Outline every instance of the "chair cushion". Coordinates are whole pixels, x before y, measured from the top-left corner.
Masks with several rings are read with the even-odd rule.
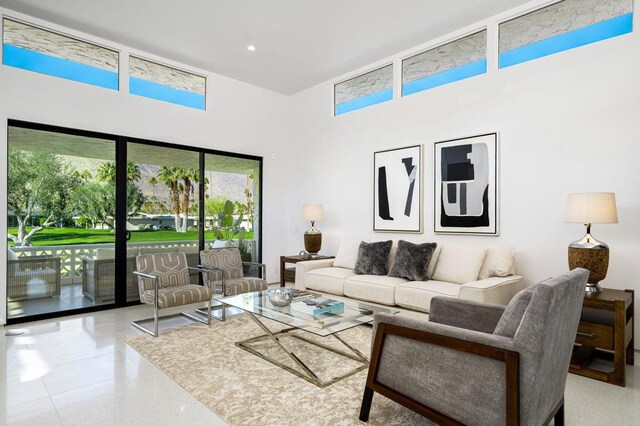
[[[10,249],[7,250],[8,255],[7,260],[10,261],[17,261],[20,259],[19,258],[15,252]],[[12,270],[16,272],[19,271],[20,271],[20,264],[18,263],[14,263],[13,266]]]
[[[465,245],[453,245],[447,244],[442,246],[436,267],[432,279],[439,281],[443,281],[461,284],[477,280],[480,269],[486,255],[487,249],[483,248]]]
[[[258,291],[263,291],[268,289],[268,284],[264,279],[253,277],[244,277],[240,278],[225,280],[225,296],[229,296]],[[217,280],[214,284],[215,291],[222,294],[222,282]]]
[[[144,273],[158,276],[160,280],[158,284],[160,288],[185,286],[190,284],[188,268],[186,256],[184,253],[173,252],[169,253],[140,254],[136,258],[137,271]],[[138,277],[141,299],[142,301],[142,292],[146,290],[154,290],[154,280],[146,278]]]
[[[360,243],[363,239],[348,238],[344,238],[341,242],[336,254],[334,261],[333,266],[338,267],[344,268],[352,270],[355,269],[355,265],[357,260]]]
[[[358,251],[358,257],[355,265],[354,272],[359,275],[387,275],[387,263],[392,244],[392,240],[368,243],[361,241]]]
[[[165,308],[206,301],[210,300],[212,296],[212,292],[208,287],[199,285],[184,285],[186,286],[163,288],[159,289],[158,302],[160,308]],[[155,290],[147,290],[142,293],[142,302],[149,304],[154,304],[154,300]]]
[[[227,248],[219,248],[201,251],[200,255],[201,265],[208,266],[224,269],[226,278],[233,279],[242,278],[244,275],[242,261],[239,249],[235,247],[231,247]],[[204,274],[205,284],[207,284],[209,274]]]
[[[305,279],[305,286],[310,289],[337,295],[344,295],[344,280],[355,275],[354,271],[349,269],[333,267],[328,267],[326,268],[322,268],[314,269],[308,272]]]
[[[344,281],[344,295],[355,299],[373,302],[388,305],[395,305],[395,291],[397,286],[408,281],[403,278],[375,275],[355,275]]]
[[[533,292],[535,286],[531,286],[516,294],[508,304],[495,329],[493,334],[513,338],[515,335],[524,315],[526,310],[530,303]]]
[[[416,244],[402,240],[398,241],[398,249],[392,266],[388,274],[389,276],[406,278],[412,281],[424,281],[429,279],[427,273],[432,254],[437,246],[437,243],[430,243]]]
[[[489,248],[479,273],[478,278],[480,280],[486,279],[492,277],[506,277],[515,273],[515,251],[513,247],[506,246],[502,247]]]
[[[432,298],[438,296],[459,297],[461,286],[457,284],[448,282],[430,280],[428,281],[412,281],[398,285],[395,290],[395,300],[396,304],[402,307],[422,312],[429,312]]]

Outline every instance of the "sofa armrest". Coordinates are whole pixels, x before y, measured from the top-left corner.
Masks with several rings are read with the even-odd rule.
[[[301,290],[306,290],[305,276],[307,272],[316,269],[323,268],[332,267],[335,259],[322,259],[320,260],[313,260],[297,262],[296,264],[295,281],[295,288]]]
[[[463,284],[460,291],[460,299],[472,300],[479,302],[506,305],[516,293],[523,289],[524,284],[521,276],[515,275],[505,277],[493,277]]]
[[[444,324],[456,327],[488,333],[493,333],[505,309],[504,305],[484,303],[474,301],[448,297],[436,296],[430,302],[429,322]]]

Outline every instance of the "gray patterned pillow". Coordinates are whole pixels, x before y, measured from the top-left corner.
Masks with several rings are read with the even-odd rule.
[[[412,281],[425,281],[431,279],[428,275],[428,267],[437,245],[436,243],[430,243],[416,244],[402,240],[398,241],[398,247],[395,259],[388,275],[394,277],[400,277],[408,279]]]
[[[375,242],[371,243],[361,242],[359,248],[356,262],[354,272],[360,275],[387,275],[387,263],[392,244],[392,240],[387,241]]]

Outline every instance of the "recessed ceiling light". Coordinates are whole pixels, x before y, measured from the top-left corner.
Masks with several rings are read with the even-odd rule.
[[[255,51],[256,49],[257,48],[253,45],[248,45],[247,48],[249,51]]]

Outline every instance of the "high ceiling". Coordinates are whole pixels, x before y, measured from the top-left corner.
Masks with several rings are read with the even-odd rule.
[[[0,0],[0,5],[10,9],[163,57],[286,94],[291,94],[471,24],[524,3],[529,0],[245,0],[58,0],[54,1],[32,0]],[[246,50],[249,44],[257,46],[254,52]]]

